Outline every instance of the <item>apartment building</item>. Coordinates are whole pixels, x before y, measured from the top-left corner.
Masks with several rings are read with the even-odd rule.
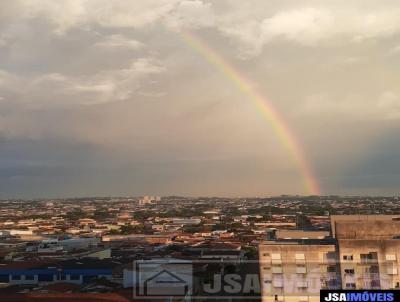
[[[319,301],[319,289],[383,289],[400,288],[400,279],[399,275],[400,263],[400,216],[387,215],[359,216],[361,215],[331,216],[331,235],[321,239],[321,234],[311,231],[303,231],[301,239],[296,236],[276,236],[261,244],[259,248],[260,268],[262,287],[262,301],[306,302]]]
[[[336,288],[340,287],[340,271],[337,265],[337,261],[336,246],[327,241],[309,239],[300,241],[295,240],[275,241],[270,241],[260,246],[260,272],[261,276],[263,301],[271,302],[275,301],[296,302],[319,301],[319,293],[320,289],[329,288]]]
[[[341,271],[341,275],[344,289],[381,289],[400,288],[399,266],[400,248],[400,222],[396,216],[391,220],[384,220],[380,219],[374,220],[343,221],[335,223],[336,234]]]

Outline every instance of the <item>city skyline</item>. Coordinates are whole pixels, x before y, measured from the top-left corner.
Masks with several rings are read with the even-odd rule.
[[[400,9],[395,1],[295,1],[207,1],[203,0],[97,1],[32,1],[19,0],[0,3],[0,198],[17,197],[121,196],[126,195],[242,196],[311,195],[397,195],[400,179],[399,151],[400,91],[398,86],[400,51]]]

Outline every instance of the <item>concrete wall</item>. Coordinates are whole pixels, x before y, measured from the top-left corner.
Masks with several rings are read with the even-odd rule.
[[[344,222],[336,222],[336,238],[339,239],[391,239],[395,237],[400,235],[400,221],[378,221],[366,221]]]
[[[380,221],[387,222],[397,218],[400,218],[400,215],[333,215],[330,217],[331,221],[331,226],[332,236],[335,237],[336,235],[336,223],[339,222],[352,222]]]

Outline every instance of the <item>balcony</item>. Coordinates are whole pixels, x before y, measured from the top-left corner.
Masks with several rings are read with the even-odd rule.
[[[364,265],[377,265],[378,263],[378,256],[376,252],[371,252],[367,254],[360,254],[360,260],[359,264]]]
[[[378,265],[378,259],[362,259],[356,264],[363,265]]]

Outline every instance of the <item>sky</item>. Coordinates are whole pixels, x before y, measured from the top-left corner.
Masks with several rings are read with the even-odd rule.
[[[273,106],[292,133],[302,151],[301,155],[319,186],[321,194],[364,195],[398,195],[400,186],[400,8],[398,1],[346,0],[325,1],[249,0],[245,1],[229,0],[16,0],[0,2],[0,198],[17,198],[117,195],[264,196],[284,194],[305,194],[302,171],[294,162],[272,125],[238,86],[183,38],[184,34],[195,36],[237,70],[255,91]]]

